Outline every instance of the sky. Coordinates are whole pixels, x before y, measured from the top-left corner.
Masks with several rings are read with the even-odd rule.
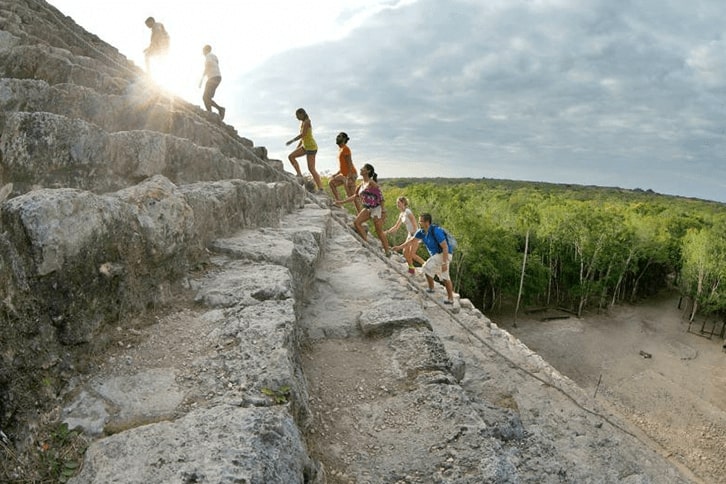
[[[372,163],[380,177],[460,177],[506,179],[628,188],[726,202],[726,3],[718,0],[398,0],[268,0],[253,2],[222,0],[189,3],[176,0],[131,0],[98,4],[97,0],[50,0],[51,4],[141,66],[150,34],[143,22],[149,15],[164,23],[173,43],[170,56],[178,61],[168,87],[192,103],[201,105],[202,46],[209,43],[219,58],[223,80],[214,99],[228,110],[225,120],[258,146],[266,146],[270,158],[282,159],[290,172],[285,141],[299,133],[294,111],[301,106],[309,113],[318,145],[317,169],[324,174],[337,171],[336,133],[346,131],[355,164]]]

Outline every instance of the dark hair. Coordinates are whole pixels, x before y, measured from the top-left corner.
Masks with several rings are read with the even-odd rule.
[[[303,118],[307,118],[309,117],[305,110],[306,109],[300,108],[299,107],[296,111],[296,115],[301,114],[305,117]]]
[[[145,25],[146,23],[147,25],[151,23],[151,24],[155,23],[155,21],[154,17],[149,16],[145,21]]]
[[[421,219],[430,224],[432,223],[432,218],[430,213],[423,213],[420,215]]]
[[[363,168],[367,170],[369,178],[370,178],[377,182],[378,176],[375,172],[375,171],[374,167],[370,164],[366,163],[368,164],[363,165]]]
[[[336,143],[338,138],[342,138],[344,143],[347,143],[350,139],[348,135],[344,132],[340,132],[336,137]]]

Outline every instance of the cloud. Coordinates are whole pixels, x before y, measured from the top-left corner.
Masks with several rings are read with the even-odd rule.
[[[377,11],[340,39],[280,54],[238,80],[240,108],[250,125],[285,126],[295,135],[294,109],[303,105],[311,115],[320,147],[319,164],[334,172],[335,166],[334,134],[343,129],[351,135],[355,160],[378,160],[380,176],[461,176],[506,178],[638,188],[726,201],[720,179],[726,179],[721,160],[726,144],[723,125],[726,64],[722,59],[724,41],[718,21],[726,10],[716,2],[659,2],[589,1],[509,1],[493,2],[420,0]],[[285,152],[282,142],[257,131],[249,136],[282,158]]]

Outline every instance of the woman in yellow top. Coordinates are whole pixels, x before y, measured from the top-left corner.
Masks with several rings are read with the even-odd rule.
[[[294,151],[289,154],[288,158],[295,170],[298,177],[302,178],[302,174],[296,158],[306,155],[308,168],[319,191],[323,190],[321,179],[315,168],[315,160],[318,147],[313,137],[311,121],[307,113],[302,107],[296,110],[296,118],[301,121],[300,134],[294,138],[286,142],[287,146],[299,140],[298,145]]]

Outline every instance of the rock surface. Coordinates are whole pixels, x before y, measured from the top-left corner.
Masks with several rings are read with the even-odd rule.
[[[215,116],[164,93],[116,51],[42,0],[0,0],[0,187],[5,188],[0,204],[0,359],[0,426],[10,438],[11,453],[3,440],[2,469],[13,481],[41,480],[24,456],[44,445],[34,439],[39,427],[63,421],[85,433],[90,443],[73,483],[222,482],[277,483],[480,482],[685,482],[689,480],[616,416],[602,411],[574,383],[462,300],[448,311],[420,289],[421,276],[409,277],[401,258],[385,259],[379,246],[364,243],[350,232],[347,213],[328,207],[325,195],[310,195],[272,159]]]

